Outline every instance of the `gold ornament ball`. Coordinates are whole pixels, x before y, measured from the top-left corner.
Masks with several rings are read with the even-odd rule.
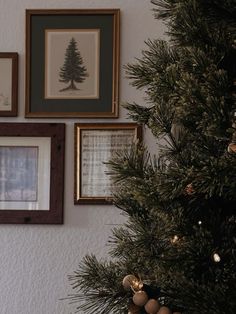
[[[136,303],[136,305],[141,307],[145,305],[147,303],[148,299],[148,297],[145,291],[137,291],[133,296],[133,301],[135,305]]]
[[[133,275],[128,275],[124,277],[122,283],[125,290],[129,290],[132,285],[132,283],[138,281],[137,277],[136,277]]]
[[[163,305],[157,313],[158,314],[171,314],[172,313],[170,309],[168,307],[164,306]]]
[[[145,307],[144,307],[146,312],[149,314],[156,314],[160,308],[160,305],[158,301],[154,299],[149,299],[145,305]]]

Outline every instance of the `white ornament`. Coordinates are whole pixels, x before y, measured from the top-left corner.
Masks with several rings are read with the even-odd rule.
[[[138,278],[133,275],[128,275],[124,277],[122,283],[125,290],[129,290],[130,288],[133,284],[133,283],[138,282]]]
[[[135,293],[133,297],[133,300],[134,304],[135,304],[141,307],[145,305],[147,303],[148,299],[148,297],[145,291],[139,291],[135,292]]]
[[[172,313],[170,309],[168,307],[164,306],[163,305],[157,313],[158,314],[171,314]]]
[[[156,314],[160,308],[160,305],[158,301],[154,299],[149,299],[145,305],[145,311],[149,314]]]

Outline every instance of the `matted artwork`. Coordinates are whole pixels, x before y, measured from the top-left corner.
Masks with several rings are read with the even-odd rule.
[[[0,223],[31,223],[54,224],[62,223],[63,215],[64,151],[65,125],[61,123],[0,123]]]
[[[38,117],[43,118],[66,117],[97,118],[118,118],[119,110],[119,43],[120,13],[119,9],[89,9],[73,10],[69,9],[57,10],[39,10],[26,10],[26,97],[25,118],[31,118]]]
[[[16,116],[17,114],[18,87],[18,53],[0,53],[0,116]]]

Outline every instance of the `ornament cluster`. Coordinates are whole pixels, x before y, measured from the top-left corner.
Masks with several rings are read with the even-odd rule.
[[[142,309],[144,309],[147,314],[172,314],[172,311],[166,306],[161,305],[158,300],[158,299],[153,298],[149,298],[148,294],[147,293],[143,288],[144,288],[144,284],[143,283],[140,279],[133,275],[128,275],[123,278],[123,282],[122,283],[125,290],[127,291],[131,289],[133,293],[132,301],[129,305],[128,310],[128,314],[140,314]],[[182,314],[179,312],[173,312],[173,314]]]

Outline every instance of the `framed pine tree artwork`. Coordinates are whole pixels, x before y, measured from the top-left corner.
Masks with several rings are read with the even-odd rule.
[[[36,117],[43,118],[67,117],[96,118],[118,118],[119,94],[119,37],[120,15],[119,9],[56,10],[37,10],[26,10],[26,99],[25,118],[32,118]]]

